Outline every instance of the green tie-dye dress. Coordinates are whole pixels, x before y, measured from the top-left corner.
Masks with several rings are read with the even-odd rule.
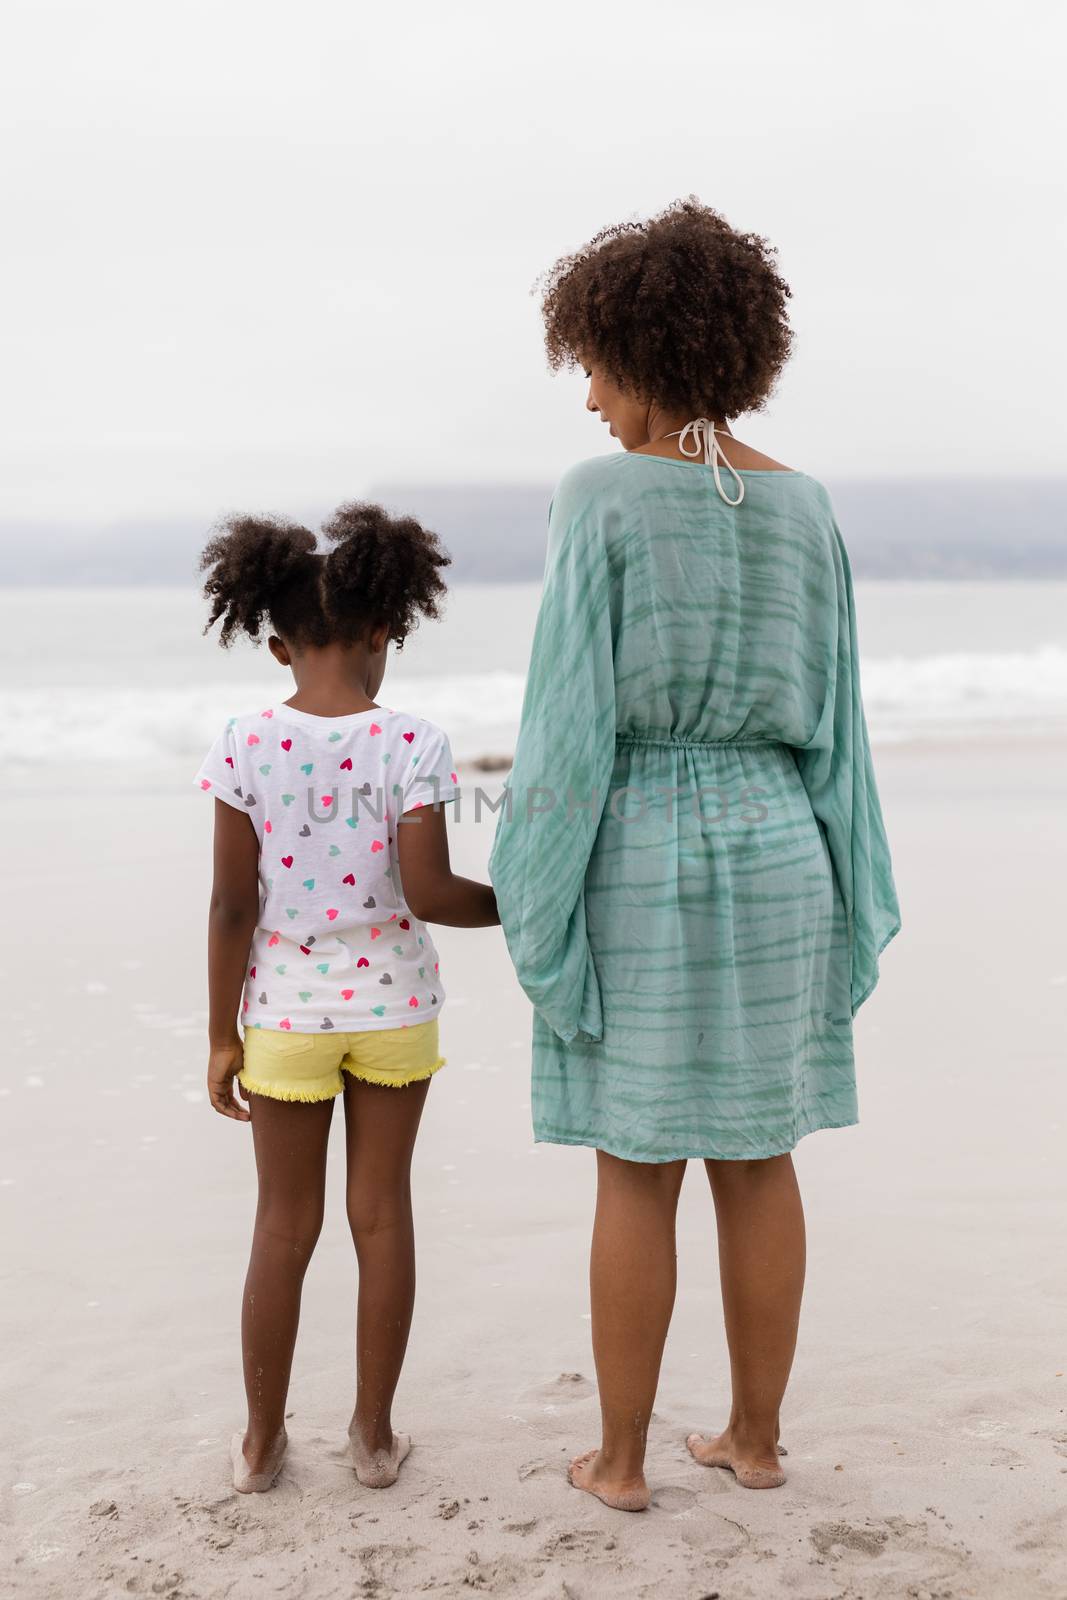
[[[803,473],[745,472],[743,503],[733,508],[720,496],[707,466],[625,452],[583,463],[564,476],[553,499],[545,580],[506,812],[501,815],[489,866],[518,981],[534,1004],[533,1111],[536,1139],[592,1147],[645,1163],[685,1158],[760,1159],[788,1151],[808,1132],[857,1121],[852,1018],[878,982],[878,957],[901,924],[861,700],[853,587],[847,556],[826,489]]]

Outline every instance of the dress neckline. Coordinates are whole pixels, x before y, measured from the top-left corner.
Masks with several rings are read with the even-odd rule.
[[[707,463],[692,459],[684,460],[669,456],[642,451],[625,451],[622,458],[637,459],[660,462],[676,468],[682,468],[688,471],[705,467]],[[750,469],[730,467],[730,471],[736,476],[743,478],[787,478],[806,479],[809,475],[797,469]],[[722,497],[727,504],[734,505],[738,504],[724,495]]]

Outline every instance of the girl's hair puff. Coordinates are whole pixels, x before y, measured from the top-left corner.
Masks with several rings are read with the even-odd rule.
[[[258,644],[266,626],[297,647],[357,642],[371,629],[385,626],[399,649],[422,615],[436,619],[446,586],[439,572],[451,562],[435,535],[410,517],[392,518],[381,506],[356,501],[341,505],[322,526],[332,550],[320,554],[313,532],[282,517],[235,515],[221,521],[203,552],[199,568],[207,572],[203,592],[212,605],[205,633],[221,620],[219,643],[227,648],[241,632]]]

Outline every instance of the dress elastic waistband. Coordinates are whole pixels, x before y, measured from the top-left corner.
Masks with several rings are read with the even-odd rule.
[[[679,736],[659,736],[622,733],[616,733],[615,746],[646,746],[672,748],[723,748],[753,746],[775,746],[786,748],[783,742],[769,737],[757,736],[736,737],[718,740],[704,740]]]

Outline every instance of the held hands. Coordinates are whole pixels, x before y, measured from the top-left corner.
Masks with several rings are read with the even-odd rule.
[[[221,1115],[241,1121],[250,1121],[250,1112],[236,1100],[234,1094],[234,1084],[243,1062],[243,1043],[238,1039],[232,1043],[224,1045],[212,1045],[210,1049],[207,1079],[208,1094],[213,1108]],[[247,1096],[242,1086],[238,1083],[237,1088],[239,1094],[247,1101]]]

